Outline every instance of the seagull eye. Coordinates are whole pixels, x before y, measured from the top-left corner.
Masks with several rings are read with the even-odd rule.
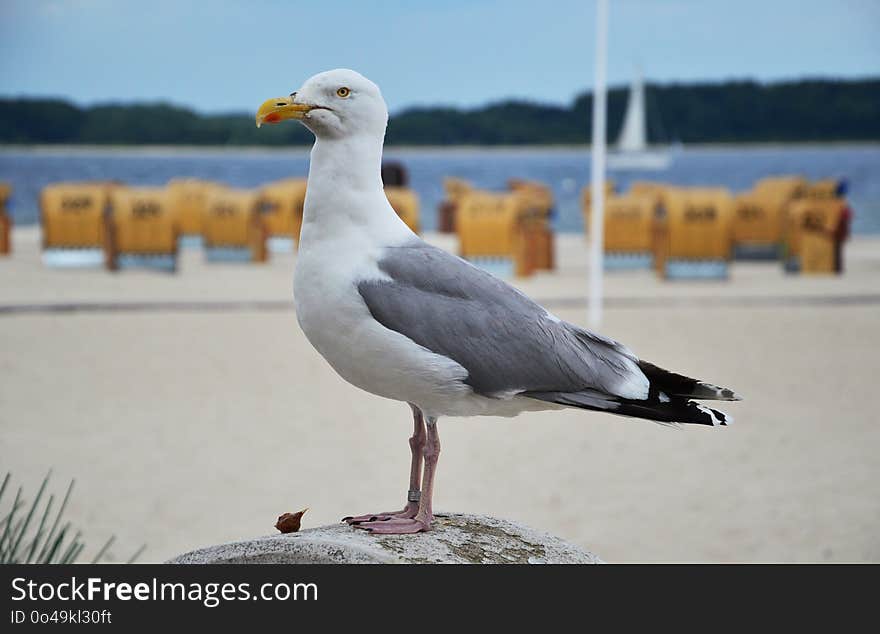
[[[341,87],[337,89],[336,93],[338,97],[342,98],[346,98],[350,96],[351,92],[349,88],[347,87]]]

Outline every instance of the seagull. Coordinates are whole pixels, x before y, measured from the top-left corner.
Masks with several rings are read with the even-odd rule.
[[[616,341],[559,319],[510,285],[462,259],[423,241],[398,217],[384,194],[380,170],[388,110],[378,86],[354,70],[338,69],[317,74],[288,96],[265,101],[256,114],[256,125],[297,119],[314,134],[298,255],[294,275],[294,301],[298,323],[311,344],[343,379],[366,392],[410,405],[414,430],[410,438],[411,466],[406,502],[402,510],[345,517],[345,522],[376,534],[410,534],[431,530],[433,518],[432,496],[440,449],[437,421],[441,416],[514,416],[527,411],[576,408],[646,419],[665,424],[729,425],[732,417],[693,400],[740,400],[734,391],[672,372],[642,360]]]

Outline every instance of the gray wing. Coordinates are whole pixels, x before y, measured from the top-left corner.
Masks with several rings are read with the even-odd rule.
[[[468,371],[467,383],[479,394],[490,396],[508,395],[523,392],[572,392],[595,390],[625,398],[646,398],[649,382],[637,366],[638,360],[625,346],[557,319],[513,287],[459,258],[419,240],[404,246],[387,248],[378,266],[390,279],[359,282],[358,290],[374,318],[388,328],[402,334],[431,351],[453,359]]]

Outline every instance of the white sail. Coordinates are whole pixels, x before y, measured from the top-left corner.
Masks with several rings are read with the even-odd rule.
[[[645,101],[644,96],[644,85],[641,75],[637,74],[631,86],[623,125],[617,143],[617,148],[624,152],[643,152],[647,146]]]
[[[667,147],[648,150],[644,84],[640,73],[636,73],[629,92],[627,107],[622,128],[616,144],[615,151],[609,154],[607,160],[607,165],[610,169],[619,170],[666,170],[672,162],[672,155]]]

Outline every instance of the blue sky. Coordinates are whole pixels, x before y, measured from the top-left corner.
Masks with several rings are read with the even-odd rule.
[[[392,111],[415,104],[472,106],[508,97],[563,104],[592,83],[594,4],[591,0],[459,0],[411,1],[253,0],[246,2],[159,0],[0,0],[0,95],[60,96],[82,103],[168,100],[206,112],[251,111],[265,98],[294,91],[307,76],[330,68],[350,66],[379,83]],[[611,0],[608,73],[611,83],[628,83],[637,64],[651,80],[682,81],[752,78],[762,80],[810,76],[861,77],[880,74],[880,0]]]

